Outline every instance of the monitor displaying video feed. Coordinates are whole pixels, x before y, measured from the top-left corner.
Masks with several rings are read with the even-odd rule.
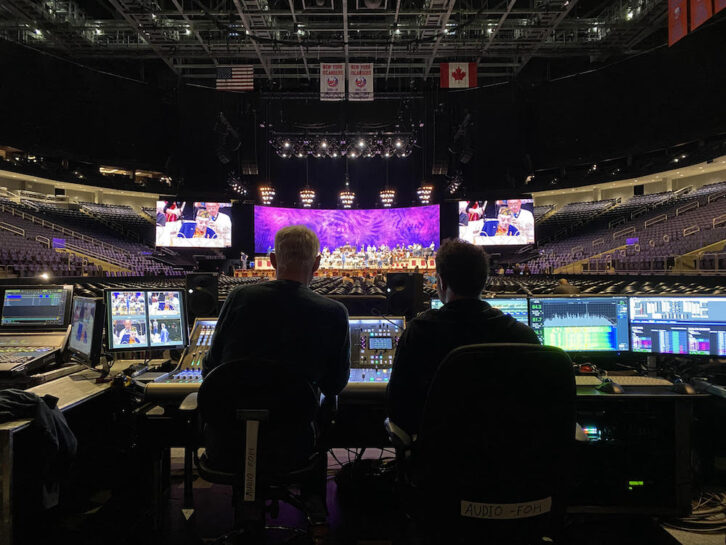
[[[505,314],[508,314],[518,321],[527,325],[529,324],[529,316],[528,301],[526,297],[513,297],[511,298],[490,298],[482,299],[493,307],[498,309]]]
[[[436,310],[434,309],[439,309],[443,307],[443,301],[437,298],[432,298],[430,301],[430,308]]]
[[[174,347],[185,346],[186,330],[182,295],[181,291],[148,290],[147,295],[149,327],[149,346],[153,348],[162,347]]]
[[[726,356],[726,298],[714,297],[630,297],[630,324],[632,351],[637,352],[664,354],[675,354],[697,356]]]
[[[92,366],[98,363],[101,350],[104,315],[104,305],[101,298],[74,297],[71,315],[71,331],[69,340],[68,349],[74,358]]]
[[[488,246],[508,246],[534,244],[535,240],[534,201],[530,198],[518,198],[516,199],[463,201],[459,201],[458,206],[459,228],[459,238],[477,245]]]
[[[628,298],[624,296],[610,297],[534,297],[530,299],[530,325],[544,345],[555,346],[569,352],[616,352],[629,350],[628,311]]]
[[[146,298],[146,293],[142,290],[113,290],[106,292],[107,322],[107,342],[109,350],[133,350],[144,349],[148,347],[148,340]]]
[[[106,291],[108,349],[114,351],[125,350],[179,348],[186,347],[188,338],[183,295],[182,290],[145,289],[147,290],[110,290]]]
[[[156,201],[156,247],[194,248],[224,248],[231,247],[232,228],[231,209],[231,203],[207,202]]]
[[[440,243],[440,209],[438,205],[401,208],[367,209],[303,209],[254,206],[255,253],[264,254],[274,251],[274,238],[277,230],[290,225],[304,225],[314,231],[320,239],[321,268],[387,268],[402,264],[407,267],[413,263],[419,265],[433,255]]]
[[[32,287],[14,288],[6,288],[3,299],[2,316],[0,320],[0,325],[4,328],[50,328],[50,329],[67,327],[72,293],[72,287],[55,286],[39,288]]]

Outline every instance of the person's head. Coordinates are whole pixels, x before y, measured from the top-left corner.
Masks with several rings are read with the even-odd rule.
[[[562,285],[567,285],[569,284],[567,279],[566,278],[563,278],[559,279],[559,284]]]
[[[275,236],[275,250],[270,256],[271,264],[277,270],[277,279],[286,279],[298,281],[306,285],[310,283],[314,272],[318,269],[320,262],[319,250],[320,246],[319,239],[313,231],[302,225],[294,225],[280,229]]]
[[[164,213],[165,205],[166,207],[166,202],[164,201],[157,201],[156,205],[156,209],[157,213]]]
[[[208,212],[200,210],[197,214],[196,219],[196,227],[198,230],[206,232],[207,227],[208,228],[210,220],[210,216]]]
[[[446,303],[454,299],[473,298],[478,298],[485,287],[489,270],[489,257],[482,248],[459,239],[451,239],[445,241],[440,247],[436,256],[437,290],[440,299]]]
[[[124,323],[124,329],[129,330],[131,329],[131,321],[127,319],[128,320],[124,320],[123,325]]]
[[[162,323],[161,325],[161,329],[164,330],[166,329],[166,324]]]
[[[497,219],[499,224],[504,227],[508,227],[511,225],[512,219],[511,211],[503,207],[499,212]]]
[[[522,204],[520,199],[510,199],[508,200],[507,201],[507,207],[511,210],[514,215],[518,214],[521,209]]]
[[[213,202],[206,202],[205,204],[205,208],[208,213],[211,217],[216,217],[219,212],[220,207],[219,203]]]

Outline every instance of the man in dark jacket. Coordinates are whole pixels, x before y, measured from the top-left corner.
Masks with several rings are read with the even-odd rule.
[[[439,297],[444,304],[441,309],[424,311],[409,323],[398,345],[388,388],[388,409],[390,420],[411,435],[418,433],[425,401],[429,386],[439,365],[450,351],[462,345],[503,342],[540,344],[533,330],[480,299],[480,294],[485,286],[489,269],[488,255],[479,247],[461,240],[450,240],[441,245],[436,257],[437,289]]]

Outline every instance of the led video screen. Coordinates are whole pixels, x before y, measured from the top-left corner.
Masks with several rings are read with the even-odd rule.
[[[362,248],[367,251],[369,247],[379,250],[383,247],[390,249],[403,248],[422,255],[439,247],[440,239],[440,211],[438,205],[401,208],[347,210],[315,209],[300,209],[256,206],[254,211],[255,249],[256,253],[263,254],[273,250],[275,233],[281,228],[292,225],[305,225],[318,235],[321,245],[321,251],[325,254],[326,247],[331,254],[344,247],[356,251]]]
[[[157,201],[156,210],[156,247],[211,248],[225,248],[231,246],[232,221],[231,216],[231,203],[207,202]]]
[[[520,245],[533,244],[535,240],[535,224],[533,211],[534,205],[533,199],[508,199],[504,200],[459,201],[458,205],[459,217],[459,238],[478,245],[487,246]]]

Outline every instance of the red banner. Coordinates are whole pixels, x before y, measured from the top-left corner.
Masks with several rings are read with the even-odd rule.
[[[691,0],[690,10],[691,12],[691,30],[694,30],[709,19],[713,14],[711,0]]]
[[[686,0],[669,0],[668,11],[669,46],[673,45],[687,34],[688,30],[687,17],[687,4]]]
[[[717,13],[726,8],[726,0],[715,0],[715,6],[714,13]]]

